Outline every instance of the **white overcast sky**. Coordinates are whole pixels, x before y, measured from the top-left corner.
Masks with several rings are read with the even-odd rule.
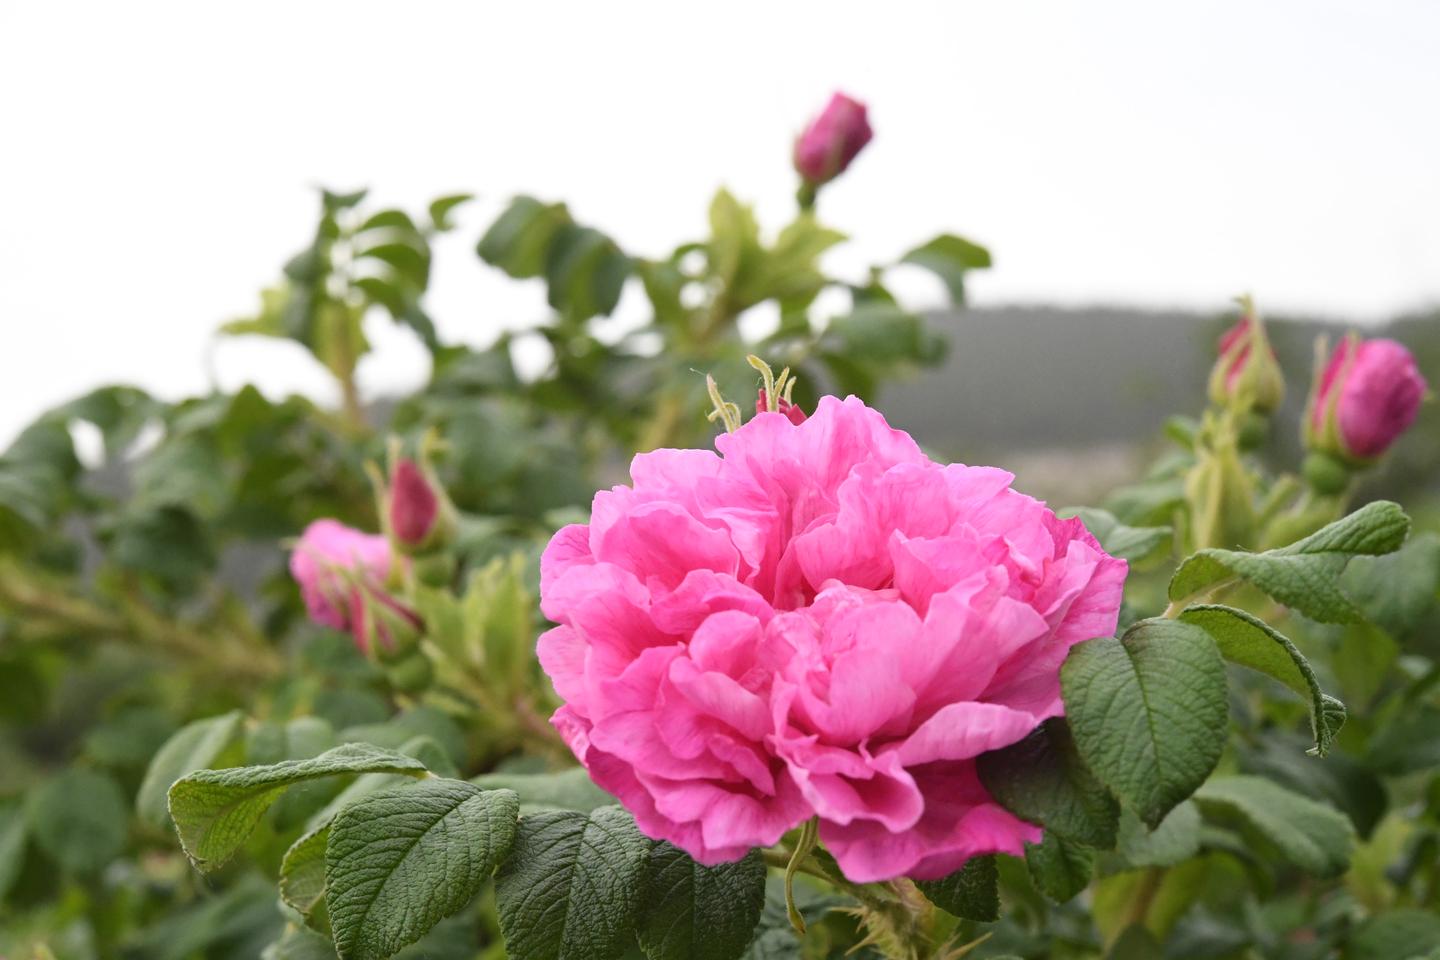
[[[1440,300],[1440,2],[1223,1],[1200,4],[1133,2],[659,2],[490,3],[252,2],[241,4],[0,0],[0,445],[42,409],[104,382],[132,382],[171,398],[253,380],[274,394],[299,389],[326,397],[328,382],[296,347],[267,341],[213,340],[216,324],[247,311],[314,224],[313,185],[370,186],[379,200],[417,207],[433,195],[467,189],[482,196],[439,252],[431,306],[446,338],[483,344],[502,325],[524,325],[544,316],[542,291],[506,280],[474,259],[473,239],[507,197],[521,191],[559,200],[639,254],[657,254],[703,230],[707,197],[723,181],[775,227],[790,211],[794,180],[787,160],[791,137],[837,86],[869,102],[877,139],[822,202],[823,218],[857,238],[830,265],[854,273],[940,231],[960,232],[992,247],[998,268],[972,283],[975,303],[1039,302],[1221,308],[1234,293],[1251,290],[1270,311],[1304,311],[1363,323]],[[421,383],[424,357],[408,335],[377,326],[378,352],[360,368],[369,394]],[[917,306],[939,300],[939,286],[915,276],[903,288]]]

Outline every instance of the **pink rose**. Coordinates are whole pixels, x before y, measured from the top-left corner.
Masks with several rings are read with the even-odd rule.
[[[353,630],[361,649],[367,649],[365,605],[367,592],[379,596],[391,568],[392,558],[391,549],[386,537],[368,534],[348,527],[333,519],[322,519],[311,523],[302,534],[290,557],[290,572],[300,587],[310,618],[317,623],[340,630]]]
[[[1306,439],[1311,449],[1331,453],[1351,461],[1367,461],[1381,456],[1414,421],[1428,388],[1411,354],[1402,344],[1390,339],[1362,340],[1352,335],[1340,342],[1320,376],[1310,398],[1305,427]]]
[[[905,875],[924,880],[946,876],[976,854],[1020,851],[1041,832],[995,804],[976,776],[975,757],[1023,738],[1043,720],[1063,713],[1057,672],[1071,645],[1115,630],[1127,564],[1106,554],[1078,520],[1059,520],[1045,505],[1008,488],[1013,476],[999,469],[937,464],[860,400],[828,397],[798,426],[781,413],[762,413],[715,443],[719,451],[659,450],[634,457],[629,485],[596,494],[590,524],[565,526],[552,539],[541,562],[542,609],[557,625],[539,639],[539,658],[565,703],[552,720],[596,782],[623,801],[647,835],[672,841],[706,864],[732,860],[818,814],[822,839],[850,879],[863,882]]]
[[[843,172],[872,138],[873,133],[868,121],[866,106],[842,93],[836,92],[824,110],[808,127],[795,142],[793,160],[795,168],[808,183],[819,185],[828,182]]]

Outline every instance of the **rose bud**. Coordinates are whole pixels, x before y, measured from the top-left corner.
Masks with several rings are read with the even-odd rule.
[[[1428,388],[1408,348],[1391,339],[1363,340],[1353,334],[1341,341],[1321,371],[1312,390],[1304,421],[1304,439],[1311,452],[1333,456],[1350,465],[1366,465],[1379,457],[1413,424]]]
[[[846,169],[873,136],[867,117],[866,105],[838,92],[833,95],[823,112],[811,122],[795,143],[793,158],[795,168],[812,188],[832,180]]]
[[[760,387],[758,393],[756,404],[756,413],[777,412],[784,416],[793,424],[798,426],[806,420],[807,416],[803,409],[783,396],[777,397],[776,406],[773,411],[769,404],[769,396],[766,388]]]
[[[398,458],[391,472],[386,505],[391,532],[399,550],[412,554],[432,551],[447,544],[453,535],[455,526],[454,510],[432,470],[408,458]]]
[[[1264,325],[1249,298],[1241,298],[1242,315],[1239,321],[1224,334],[1219,343],[1219,355],[1210,375],[1209,396],[1214,406],[1268,413],[1278,408],[1284,397],[1283,374],[1267,336]]]
[[[386,538],[350,528],[333,519],[322,519],[309,524],[295,546],[290,561],[290,572],[299,585],[311,621],[339,630],[354,630],[362,617],[367,583],[379,589],[389,577],[393,560],[391,546]]]

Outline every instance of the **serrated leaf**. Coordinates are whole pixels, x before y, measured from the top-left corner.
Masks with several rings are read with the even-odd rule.
[[[158,828],[165,828],[170,821],[166,795],[172,783],[191,772],[214,766],[221,757],[239,742],[243,731],[244,714],[239,710],[194,722],[178,730],[154,756],[147,769],[136,798],[136,813],[146,822]]]
[[[1361,620],[1361,612],[1340,588],[1339,578],[1350,558],[1360,555],[1381,555],[1398,549],[1404,541],[1411,521],[1396,503],[1377,500],[1289,546],[1259,553],[1209,548],[1197,552],[1183,562],[1172,578],[1168,592],[1172,602],[1184,603],[1232,578],[1240,578],[1314,620],[1329,623],[1343,623]]]
[[[1099,638],[1074,646],[1061,670],[1062,690],[1070,728],[1084,764],[1148,825],[1156,826],[1173,807],[1189,796],[1215,768],[1227,735],[1226,685],[1223,662],[1212,638],[1201,628],[1177,621],[1153,619],[1136,622],[1121,639]]]
[[[35,789],[29,796],[29,832],[39,847],[53,860],[69,871],[82,874],[98,871],[123,852],[128,833],[128,812],[123,793],[113,779],[96,771],[71,768]]]
[[[1106,850],[1114,845],[1119,807],[1109,791],[1083,764],[1066,720],[1052,717],[1016,744],[982,755],[976,763],[980,779],[996,801],[1022,819],[1035,823],[1072,841]]]
[[[586,814],[564,811],[535,814],[521,822],[512,851],[496,878],[496,900],[508,956],[513,960],[616,960],[632,939],[645,886],[645,873],[652,841],[641,835],[629,813],[612,805]]]
[[[1058,903],[1063,903],[1072,899],[1088,886],[1094,874],[1094,853],[1090,848],[1064,840],[1057,835],[1046,832],[1040,844],[1025,844],[1025,857],[1027,868],[1034,883],[1045,895]]]
[[[223,865],[251,832],[267,808],[291,785],[323,777],[359,773],[383,772],[425,776],[425,765],[412,758],[365,744],[345,744],[312,759],[282,762],[265,766],[195,771],[176,782],[169,790],[169,809],[183,848],[197,869],[207,873]]]
[[[1293,642],[1262,620],[1245,611],[1221,605],[1194,605],[1186,608],[1179,617],[1181,621],[1201,627],[1210,635],[1225,658],[1276,679],[1304,698],[1309,705],[1314,746],[1313,752],[1323,757],[1327,755],[1338,732],[1345,722],[1345,707],[1339,701],[1324,694],[1312,667]]]
[[[765,904],[766,866],[758,851],[753,850],[739,861],[708,867],[695,862],[686,852],[666,842],[658,842],[650,852],[644,912],[636,933],[641,947],[649,960],[737,960],[751,942]]]
[[[950,294],[951,302],[955,305],[963,305],[966,299],[964,282],[966,274],[971,270],[989,268],[992,264],[991,254],[984,247],[960,237],[949,234],[943,234],[908,252],[901,258],[901,262],[916,265],[934,272],[945,284]]]
[[[1228,815],[1239,818],[1297,867],[1322,877],[1337,876],[1347,868],[1354,839],[1354,830],[1348,818],[1333,807],[1313,801],[1261,777],[1235,776],[1214,779],[1195,793],[1195,802],[1207,816]]]
[[[994,855],[973,857],[959,870],[940,880],[917,882],[917,886],[931,902],[954,917],[981,922],[993,922],[999,917],[998,871]]]
[[[1172,538],[1172,528],[1168,526],[1152,526],[1140,527],[1123,524],[1110,512],[1097,508],[1083,507],[1059,511],[1060,517],[1078,517],[1089,532],[1096,538],[1107,553],[1132,562],[1138,562],[1150,557]]]
[[[443,918],[457,912],[469,902],[510,849],[515,837],[519,798],[510,791],[487,791],[463,781],[435,778],[404,788],[378,791],[343,808],[330,827],[325,856],[325,902],[340,960],[384,960],[424,935]]]

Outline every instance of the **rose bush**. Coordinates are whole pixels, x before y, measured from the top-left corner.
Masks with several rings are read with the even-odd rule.
[[[538,656],[566,702],[553,721],[598,783],[625,802],[646,834],[678,844],[704,864],[738,858],[754,846],[768,846],[809,816],[820,817],[820,836],[852,881],[943,877],[978,853],[1021,853],[1040,833],[993,802],[976,777],[974,757],[1021,740],[1046,718],[1062,715],[1058,669],[1071,645],[1115,630],[1127,563],[1107,555],[1078,519],[1060,520],[1044,505],[1009,488],[1012,475],[998,469],[934,464],[911,439],[857,399],[827,398],[798,426],[782,414],[762,413],[716,442],[718,452],[662,450],[636,456],[631,485],[596,494],[590,524],[565,526],[552,540],[541,561],[542,611],[558,625],[540,639]]]

